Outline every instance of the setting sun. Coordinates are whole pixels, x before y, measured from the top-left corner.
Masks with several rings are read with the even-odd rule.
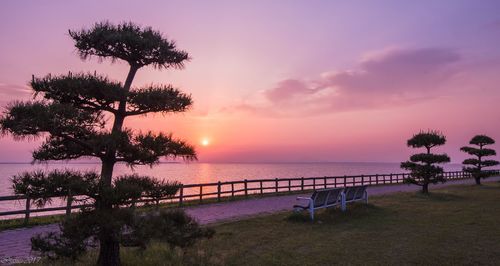
[[[204,146],[208,146],[210,143],[211,142],[207,139],[205,138],[201,140],[201,145]]]

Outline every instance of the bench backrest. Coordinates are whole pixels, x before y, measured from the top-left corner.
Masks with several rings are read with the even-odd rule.
[[[348,187],[345,189],[346,201],[356,200],[358,199],[362,199],[364,196],[366,189],[367,186],[357,186],[353,187]]]
[[[357,190],[356,191],[354,198],[355,199],[363,199],[364,197],[364,196],[367,186],[359,186]]]
[[[326,204],[329,205],[334,204],[334,203],[339,201],[340,196],[341,192],[342,194],[343,188],[334,188],[336,189],[331,189],[327,199]]]
[[[343,191],[343,188],[336,188],[332,189],[326,189],[318,190],[314,191],[312,196],[311,197],[313,200],[315,209],[317,207],[319,207],[326,205],[324,204],[328,205],[332,204],[338,201],[340,193]]]
[[[326,200],[328,196],[329,191],[327,190],[318,190],[314,192],[315,196],[315,197],[313,196],[312,198],[314,202],[314,208],[319,207],[324,205]]]

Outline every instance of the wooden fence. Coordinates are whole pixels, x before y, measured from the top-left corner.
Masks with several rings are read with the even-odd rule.
[[[331,188],[364,185],[382,185],[403,183],[404,179],[409,177],[409,173],[401,173],[397,174],[384,174],[324,177],[309,177],[276,179],[260,179],[235,181],[195,184],[186,184],[181,186],[177,194],[173,197],[165,198],[163,202],[167,201],[176,203],[180,206],[189,201],[202,201],[208,199],[220,201],[224,198],[233,198],[237,196],[241,197],[258,194],[269,194],[288,193],[327,188]],[[0,196],[0,203],[7,201],[25,201],[25,208],[21,210],[17,210],[0,212],[0,216],[24,215],[24,220],[27,224],[31,213],[50,212],[65,211],[66,215],[70,215],[73,209],[78,209],[92,206],[91,204],[81,205],[73,205],[74,198],[67,198],[65,206],[41,208],[32,208],[30,198],[26,196],[15,195],[13,196]],[[444,172],[443,175],[446,180],[451,180],[471,178],[471,174],[461,171],[456,171],[452,172]],[[500,174],[500,170],[491,170],[492,175],[496,175]],[[138,202],[146,203],[152,201],[148,199],[143,199]]]

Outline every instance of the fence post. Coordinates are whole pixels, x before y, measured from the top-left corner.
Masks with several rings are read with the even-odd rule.
[[[66,211],[66,218],[69,218],[71,214],[71,209],[73,198],[70,193],[67,198]]]
[[[379,183],[378,173],[377,175],[376,173],[376,185],[380,184]]]
[[[361,180],[362,178],[361,182],[361,185],[364,185],[364,178],[365,180],[364,175],[361,175]]]
[[[182,206],[183,204],[183,184],[180,184],[179,193],[179,206]]]
[[[234,197],[234,183],[231,183],[231,196]]]
[[[390,177],[390,182],[392,185],[393,181],[393,175],[391,172]]]
[[[245,179],[244,182],[244,189],[245,197],[249,196],[248,195],[247,179]]]
[[[313,178],[313,190],[317,189],[316,188],[316,178]]]
[[[203,192],[203,185],[200,185],[200,193],[199,198],[200,204],[202,202]]]
[[[288,190],[290,193],[291,189],[291,179],[288,179]]]
[[[335,175],[334,180],[334,188],[338,187],[337,186],[337,178]]]
[[[347,187],[347,177],[348,176],[344,175],[344,187]]]
[[[278,193],[278,178],[275,178],[275,192]]]
[[[304,177],[301,177],[301,191],[304,191]]]
[[[217,200],[220,201],[221,195],[221,183],[222,182],[218,181],[217,194]]]
[[[260,194],[263,194],[263,183],[264,182],[260,181]]]
[[[327,178],[325,175],[324,180],[324,187],[326,190],[327,186]]]
[[[29,196],[27,196],[26,201],[26,211],[25,213],[24,224],[27,225],[29,220],[30,214],[30,200]]]

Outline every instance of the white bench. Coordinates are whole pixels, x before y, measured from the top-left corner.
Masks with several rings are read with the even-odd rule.
[[[341,201],[341,195],[344,188],[334,188],[328,189],[315,190],[311,196],[312,197],[297,197],[297,200],[304,200],[309,202],[306,206],[298,205],[294,205],[293,207],[296,212],[306,210],[310,213],[311,220],[314,220],[314,210],[319,209],[326,208],[334,206],[340,206],[342,202]]]
[[[357,187],[337,188],[315,190],[311,196],[312,197],[297,197],[297,200],[303,200],[308,202],[308,204],[304,206],[300,205],[294,205],[293,207],[296,212],[306,210],[310,213],[311,220],[314,220],[314,211],[319,209],[337,206],[341,207],[342,211],[345,211],[348,203],[359,201],[364,201],[366,204],[368,201],[368,195],[366,190],[367,186],[355,186]]]
[[[347,207],[347,203],[349,203],[359,201],[363,201],[368,204],[368,194],[366,190],[367,186],[357,186],[353,187],[345,187],[342,193],[342,197],[341,202],[342,202],[341,207],[342,211],[345,211]]]

